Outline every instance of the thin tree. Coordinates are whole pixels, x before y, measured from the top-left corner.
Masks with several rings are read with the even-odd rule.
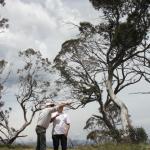
[[[4,102],[2,98],[2,97],[4,94],[5,88],[5,84],[9,76],[10,72],[6,72],[8,73],[4,72],[6,71],[6,67],[7,63],[5,60],[0,60],[0,135],[3,134],[4,134],[3,127],[6,128],[7,128],[7,124],[9,116],[9,114],[11,110],[11,108],[10,108],[7,110],[3,108],[4,104]],[[0,16],[0,33],[3,32],[4,29],[7,28],[8,28],[8,19],[4,18]],[[5,4],[5,0],[0,0],[0,7],[4,7]],[[0,136],[0,141],[3,143],[6,141]]]
[[[2,120],[1,125],[1,138],[3,143],[6,144],[12,144],[17,138],[27,136],[21,134],[31,123],[37,111],[39,111],[44,102],[53,97],[56,96],[56,92],[55,88],[51,82],[52,80],[53,73],[50,61],[46,58],[43,58],[40,52],[32,49],[27,49],[27,50],[19,52],[20,60],[23,60],[20,63],[22,67],[17,71],[18,77],[18,83],[16,83],[16,89],[18,89],[18,92],[14,91],[15,96],[16,94],[16,99],[21,109],[20,114],[21,112],[23,117],[23,121],[20,124],[20,128],[13,127],[11,122],[9,120],[9,115],[6,120]],[[15,112],[18,113],[18,110]]]
[[[4,108],[5,101],[3,100],[3,96],[5,93],[5,84],[7,81],[9,77],[10,73],[10,72],[5,71],[7,70],[6,68],[7,62],[4,60],[0,60],[0,141],[3,143],[5,143],[5,141],[2,137],[1,135],[5,134],[3,130],[4,128],[5,130],[8,126],[9,112],[10,114],[11,108],[7,109]]]

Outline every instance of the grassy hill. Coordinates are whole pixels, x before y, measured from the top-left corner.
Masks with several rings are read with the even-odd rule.
[[[150,150],[150,145],[146,145],[140,144],[140,145],[124,144],[120,144],[116,145],[112,144],[103,144],[105,145],[89,146],[82,146],[70,149],[67,150]],[[35,148],[34,147],[24,146],[12,146],[10,147],[0,146],[0,150],[35,150]],[[49,150],[53,150],[50,148],[46,149]]]

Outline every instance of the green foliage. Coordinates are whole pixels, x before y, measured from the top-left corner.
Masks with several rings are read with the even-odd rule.
[[[3,130],[3,126],[7,127],[8,125],[8,123],[9,115],[12,109],[11,108],[7,109],[5,109],[3,108],[4,104],[4,102],[2,98],[3,98],[3,91],[5,88],[5,83],[7,80],[9,76],[9,73],[6,73],[6,66],[7,62],[4,60],[0,60],[0,127],[3,132],[1,133],[4,133],[5,127]],[[1,139],[1,135],[0,138],[1,142],[4,142],[2,138]]]
[[[130,128],[129,133],[130,133],[129,137],[130,136],[132,142],[135,143],[146,143],[148,139],[148,136],[144,128],[143,127],[139,127],[137,128]]]
[[[5,4],[5,0],[0,0],[0,3],[3,7]]]
[[[141,41],[144,38],[140,37],[143,35],[139,34],[138,35],[139,30],[137,30],[135,26],[131,24],[125,23],[120,24],[118,27],[117,27],[113,38],[112,45],[117,47],[121,49],[123,48],[126,49],[126,50],[136,46],[138,46],[138,45]]]
[[[1,101],[2,95],[2,90],[4,89],[4,85],[3,85],[5,81],[5,79],[3,77],[3,73],[5,69],[7,62],[4,60],[0,60],[0,99]],[[4,105],[0,102],[0,106]]]
[[[143,39],[147,38],[147,33],[150,26],[150,15],[148,10],[150,6],[150,2],[145,0],[140,0],[142,1],[137,0],[133,1],[119,0],[90,0],[90,1],[95,9],[101,9],[104,15],[108,21],[106,25],[108,25],[108,30],[112,33],[110,41],[112,39],[111,44],[112,42],[112,47],[114,47],[118,49],[118,55],[120,55],[123,51],[128,51],[128,54],[131,54],[133,50],[137,50],[132,48],[134,47],[135,48],[141,43]],[[123,17],[124,21],[122,19]]]
[[[7,63],[5,60],[0,60],[0,108],[5,104],[3,103],[5,102],[1,101],[2,95],[2,91],[4,87],[3,86],[3,85],[5,81],[5,79],[2,79],[2,74],[4,70]],[[9,27],[8,26],[7,21],[8,23],[8,19],[4,18],[1,18],[1,14],[0,17],[0,29],[5,28]],[[1,4],[0,8],[2,5],[2,8],[5,4],[5,0],[0,0],[0,6]],[[0,115],[4,116],[1,114],[2,112],[3,114],[3,111],[0,112]]]
[[[122,4],[124,4],[122,3],[126,1],[123,0],[89,0],[92,4],[95,9],[99,10],[101,8],[113,9],[113,7],[115,7],[116,5],[116,7]]]
[[[116,105],[113,105],[111,103],[107,109],[107,113],[109,113],[109,120],[113,126],[113,128],[111,129],[109,129],[101,117],[97,115],[94,115],[87,120],[84,129],[85,129],[90,133],[87,135],[87,139],[89,139],[95,142],[95,143],[99,143],[112,142],[116,141],[120,142],[122,139],[121,140],[122,131],[117,129],[117,125],[120,125],[121,123],[120,116],[118,115],[120,111]]]
[[[0,18],[0,28],[8,28],[9,24],[8,26],[8,19],[6,18],[1,18],[1,15]],[[5,0],[0,0],[0,5],[3,7],[5,4]]]
[[[87,140],[93,141],[95,144],[100,144],[104,143],[113,142],[113,139],[117,139],[112,136],[116,136],[115,135],[116,132],[111,133],[113,132],[110,133],[110,131],[100,130],[94,130],[90,132],[87,136]]]
[[[38,101],[39,98],[41,102],[45,97],[46,100],[46,96],[48,92],[48,87],[50,87],[50,79],[48,75],[49,74],[52,72],[51,62],[47,59],[49,58],[43,58],[41,53],[39,52],[41,51],[36,51],[33,49],[29,48],[28,50],[22,51],[19,52],[19,56],[22,60],[22,62],[24,65],[22,68],[18,69],[17,73],[19,77],[20,92],[17,96],[18,100],[20,101],[27,102],[27,103],[31,101],[33,104],[33,102],[37,103]],[[24,100],[25,98],[25,101]]]

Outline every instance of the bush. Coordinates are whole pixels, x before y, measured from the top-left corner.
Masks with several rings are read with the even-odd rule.
[[[136,143],[146,143],[147,139],[148,141],[148,136],[144,128],[143,127],[139,127],[137,128],[132,128],[129,130],[129,134],[131,141],[131,142]]]

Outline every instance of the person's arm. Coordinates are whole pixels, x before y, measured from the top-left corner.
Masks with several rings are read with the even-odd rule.
[[[49,114],[50,112],[50,114],[55,112],[59,110],[60,107],[62,107],[72,104],[72,102],[63,102],[57,105],[57,106],[53,103],[49,105],[46,105],[46,108],[50,108]]]
[[[58,107],[62,107],[72,104],[72,102],[63,102],[59,104],[58,103]]]
[[[52,123],[55,119],[57,117],[53,117],[52,119],[51,117],[50,123]]]
[[[68,132],[70,128],[70,124],[66,124],[66,129],[65,136],[67,137],[68,136]]]
[[[44,104],[40,104],[39,106],[39,110],[45,109],[47,106]]]
[[[67,113],[66,115],[65,113],[65,125],[66,123],[65,130],[65,135],[67,138],[70,127],[70,122],[71,124],[70,118]]]
[[[73,102],[65,102],[61,103],[54,107],[52,107],[51,113],[54,112],[59,111],[57,110],[61,107],[64,107],[71,104]]]
[[[48,102],[50,103],[45,103],[39,104],[39,108],[40,110],[51,107],[54,107],[56,105],[54,103]]]
[[[50,123],[54,121],[57,116],[59,116],[59,113],[57,113],[53,116],[52,117],[50,121]]]

